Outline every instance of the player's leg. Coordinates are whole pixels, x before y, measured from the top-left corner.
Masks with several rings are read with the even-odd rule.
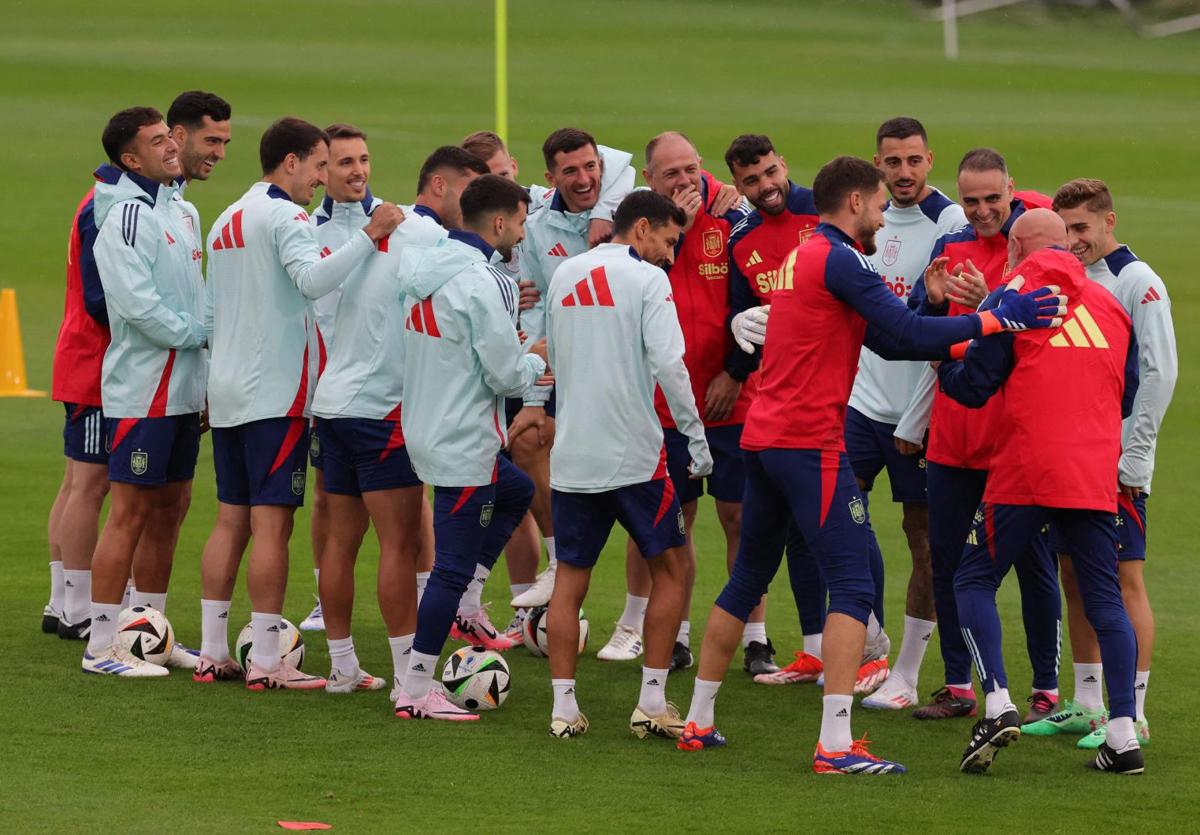
[[[326,497],[325,480],[323,471],[324,465],[321,442],[316,426],[317,419],[314,419],[310,439],[310,450],[309,454],[313,477],[312,506],[310,512],[310,534],[315,584],[318,589],[320,585],[320,575],[326,543],[329,533],[329,511]],[[321,600],[318,593],[313,608],[299,624],[299,629],[303,631],[322,631],[325,627]]]
[[[387,633],[393,661],[393,688],[399,691],[401,678],[406,674],[415,633],[417,612],[416,568],[422,546],[420,531],[424,485],[364,492],[363,498],[372,520],[380,544],[380,559],[377,581],[377,597]]]
[[[794,652],[794,660],[780,670],[754,676],[754,682],[765,684],[788,684],[818,681],[823,673],[822,644],[826,613],[827,588],[812,555],[794,522],[789,518],[786,528],[786,555],[790,587],[797,610],[804,648]]]
[[[989,768],[999,748],[1005,747],[1020,737],[1020,717],[1009,693],[1003,657],[1002,632],[996,601],[997,590],[1014,561],[1028,558],[1028,546],[1048,517],[1042,508],[986,503],[978,507],[954,580],[959,622],[985,696],[985,717],[976,723],[960,763],[960,770],[969,773],[982,773]]]
[[[50,597],[43,610],[41,629],[45,634],[57,634],[58,624],[63,612],[65,593],[60,533],[62,514],[70,493],[71,477],[71,459],[66,457],[63,478],[49,514],[47,524],[47,540],[49,553],[50,585]]]
[[[243,678],[243,670],[231,657],[228,640],[229,612],[238,571],[251,535],[249,504],[232,503],[219,498],[215,523],[202,552],[201,563],[202,598],[201,602],[202,625],[200,656],[192,680],[203,683]],[[219,446],[214,436],[214,450]],[[222,495],[219,485],[218,496]]]
[[[986,484],[986,471],[944,466],[928,461],[926,473],[929,505],[929,533],[932,585],[940,648],[944,669],[944,686],[934,693],[931,702],[913,711],[914,718],[931,720],[975,716],[977,709],[971,674],[971,657],[960,628],[954,580],[963,552],[963,545],[970,530]]]
[[[547,569],[537,576],[533,586],[511,600],[514,607],[529,607],[547,605],[554,586],[556,563],[556,541],[551,508],[551,499],[549,458],[554,436],[554,403],[553,398],[545,407],[546,414],[541,430],[528,430],[513,439],[510,448],[513,463],[533,481],[535,488],[534,498],[530,510],[540,531],[547,550],[548,562]]]
[[[95,463],[73,460],[68,464],[71,472],[71,488],[60,519],[59,538],[60,550],[63,558],[64,602],[57,629],[58,637],[70,639],[86,639],[90,632],[90,618],[92,571],[92,560],[98,538],[99,517],[110,488],[107,463]]]
[[[627,538],[625,552],[625,566],[626,586],[625,605],[610,637],[597,653],[598,659],[608,661],[633,660],[639,657],[643,650],[643,628],[645,612],[652,586],[652,579],[649,568],[632,538]]]
[[[1074,688],[1071,699],[1064,702],[1056,714],[1022,729],[1024,733],[1056,733],[1060,730],[1088,734],[1087,740],[1098,726],[1102,726],[1107,716],[1103,693],[1103,669],[1098,642],[1084,611],[1072,560],[1065,550],[1067,546],[1064,541],[1058,549],[1061,583],[1066,604],[1074,677]],[[1097,746],[1103,741],[1102,736],[1092,740]],[[1052,527],[1052,534],[1057,534],[1057,528]]]
[[[540,534],[532,514],[527,512],[503,550],[510,586],[511,598],[515,599],[532,587],[536,579],[541,550],[540,543]],[[502,632],[515,646],[523,643],[523,625],[529,609],[517,606],[507,627]]]
[[[1023,623],[1026,636],[1026,645],[1033,672],[1032,693],[1028,700],[1030,707],[1022,722],[1031,723],[1055,715],[1059,708],[1058,677],[1061,655],[1061,597],[1056,556],[1050,545],[1048,532],[1044,530],[1032,538],[1026,554],[1015,562],[1016,573],[1020,586]]]

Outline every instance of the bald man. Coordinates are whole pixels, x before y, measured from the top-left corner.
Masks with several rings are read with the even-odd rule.
[[[986,716],[975,725],[959,766],[967,774],[987,771],[998,750],[1021,737],[1021,718],[1007,690],[996,591],[1010,566],[1029,557],[1028,545],[1048,523],[1069,543],[1087,616],[1098,637],[1112,707],[1106,737],[1090,767],[1121,774],[1142,773],[1145,765],[1134,728],[1136,639],[1122,601],[1117,572],[1117,464],[1121,451],[1121,418],[1129,413],[1137,383],[1137,354],[1129,315],[1111,293],[1088,279],[1078,260],[1067,251],[1066,224],[1049,209],[1029,209],[1010,228],[1007,260],[1017,286],[1063,290],[1062,327],[982,338],[971,342],[962,361],[943,364],[938,370],[942,391],[968,408],[981,408],[995,392],[1003,391],[998,434],[983,500],[976,511],[954,582],[959,621],[985,694]],[[984,309],[995,303],[995,292],[984,301]]]

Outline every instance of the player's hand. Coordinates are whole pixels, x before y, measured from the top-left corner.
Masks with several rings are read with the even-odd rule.
[[[718,422],[728,419],[732,413],[741,389],[741,384],[730,376],[727,372],[722,371],[712,379],[706,390],[704,408],[704,420]]]
[[[939,306],[946,301],[946,292],[950,277],[946,267],[950,258],[946,256],[940,256],[932,261],[927,267],[924,274],[924,281],[927,296],[931,305]]]
[[[1060,294],[1060,287],[1053,285],[1048,285],[1026,293],[1019,292],[1025,281],[1024,277],[1018,275],[1008,283],[997,308],[979,315],[994,317],[999,324],[1001,330],[1018,331],[1034,328],[1059,328],[1066,311],[1066,296]]]
[[[713,467],[711,452],[705,440],[689,440],[689,447],[690,461],[688,467],[689,479],[699,479],[711,475]]]
[[[199,421],[200,427],[200,434],[207,433],[211,427],[209,420],[209,411],[207,401],[204,408],[201,412]]]
[[[519,304],[518,309],[521,311],[532,309],[541,298],[540,292],[532,280],[525,280],[518,282],[519,292]]]
[[[894,435],[894,443],[895,447],[899,453],[906,456],[910,456],[919,454],[923,448],[922,444],[917,444]]]
[[[1142,488],[1119,483],[1119,490],[1122,495],[1131,500],[1138,498],[1142,492]]]
[[[721,217],[738,206],[742,199],[740,194],[733,185],[726,184],[722,184],[715,196],[711,205],[710,214],[716,217]]]
[[[973,309],[978,308],[988,293],[987,282],[982,272],[968,259],[965,263],[957,266],[949,278],[945,291],[946,296],[949,300],[965,307]]]
[[[687,221],[683,228],[685,232],[693,225],[695,218],[702,208],[703,201],[700,191],[690,184],[674,192],[672,198],[675,204],[684,211],[687,217]]]
[[[588,232],[588,244],[590,248],[609,241],[612,237],[613,227],[613,221],[596,218],[589,221]]]
[[[544,374],[539,377],[535,381],[534,385],[538,387],[552,387],[555,385],[556,381],[554,374],[548,370]]]
[[[392,233],[405,218],[403,211],[393,203],[383,202],[372,213],[370,221],[364,230],[371,240],[377,242]]]
[[[764,305],[758,307],[750,308],[734,316],[731,322],[731,329],[736,343],[744,352],[753,354],[756,346],[760,346],[765,343],[767,323],[770,305]]]
[[[548,360],[546,343],[546,339],[544,337],[541,339],[528,349],[528,352],[539,356],[542,360],[548,364]]]
[[[511,449],[516,439],[527,431],[533,430],[536,434],[539,447],[544,445],[546,441],[545,432],[545,424],[546,420],[545,407],[525,405],[517,412],[508,428],[508,441],[507,448]]]

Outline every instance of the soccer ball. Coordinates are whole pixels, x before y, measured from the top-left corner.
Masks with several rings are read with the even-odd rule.
[[[535,607],[528,612],[523,627],[523,636],[525,645],[533,655],[540,657],[548,657],[550,653],[547,629],[547,607]],[[589,623],[581,608],[579,626],[579,644],[578,653],[582,654],[585,650],[589,634]]]
[[[164,615],[153,607],[145,606],[134,606],[122,610],[118,616],[117,631],[117,641],[135,657],[161,666],[165,664],[174,643],[174,639],[172,627]]]
[[[474,647],[463,647],[450,655],[443,667],[441,679],[447,696],[452,703],[467,710],[492,710],[502,706],[510,690],[511,676],[509,668],[503,657],[495,651]]]
[[[300,670],[305,656],[305,644],[301,634],[294,624],[286,619],[282,619],[279,635],[279,652],[282,661]],[[237,638],[235,646],[235,659],[246,671],[249,667],[249,658],[253,640],[252,625],[248,623],[240,632]]]

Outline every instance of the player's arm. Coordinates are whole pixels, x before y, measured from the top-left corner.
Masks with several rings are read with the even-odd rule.
[[[644,285],[642,303],[642,324],[643,344],[652,374],[664,394],[669,410],[679,431],[687,437],[691,462],[688,472],[697,477],[712,473],[712,460],[703,425],[697,409],[687,368],[684,362],[684,340],[674,303],[670,301],[671,289],[666,274],[656,270],[658,275],[651,277]]]
[[[1178,374],[1178,358],[1170,302],[1165,285],[1156,277],[1150,285],[1160,299],[1133,307],[1133,331],[1138,347],[1139,384],[1132,405],[1132,425],[1122,452],[1119,469],[1121,483],[1142,488],[1148,483],[1153,464],[1154,444],[1173,394]]]
[[[962,360],[942,363],[938,370],[939,384],[944,393],[968,408],[980,408],[998,391],[1011,373],[1013,366],[1013,335],[1009,333],[999,333],[970,343]]]
[[[472,347],[481,365],[485,382],[497,394],[508,397],[522,397],[546,369],[546,362],[537,354],[523,350],[500,290],[493,280],[480,279],[477,290],[471,294],[466,310],[469,319]]]
[[[392,204],[384,203],[375,209],[368,224],[361,231],[354,234],[340,247],[324,258],[319,257],[321,248],[314,227],[305,217],[294,216],[290,213],[295,207],[289,204],[276,208],[275,241],[278,257],[299,291],[310,300],[318,299],[339,287],[345,280],[375,249],[377,241],[391,233],[403,218],[402,212]]]
[[[1128,346],[1124,372],[1124,381],[1122,399],[1122,418],[1129,418],[1132,414],[1140,386],[1139,351],[1136,335],[1131,332]]]
[[[617,208],[621,202],[634,188],[636,173],[632,165],[632,155],[621,150],[601,145],[597,147],[603,164],[600,194],[597,203],[589,215],[589,219],[611,222]]]
[[[94,248],[98,233],[94,218],[94,207],[89,205],[79,214],[77,226],[80,242],[80,270],[84,305],[87,313],[99,324],[105,327],[109,324],[104,292],[95,258]]]
[[[207,340],[204,324],[184,311],[174,311],[164,302],[154,281],[153,266],[160,235],[160,227],[150,208],[138,201],[129,201],[117,205],[111,211],[115,214],[100,228],[93,251],[108,308],[153,344],[164,349],[187,349],[203,347]]]
[[[758,298],[753,292],[748,279],[740,269],[733,251],[733,241],[731,237],[729,248],[728,267],[729,271],[728,290],[729,311],[727,325],[734,334],[735,344],[728,352],[725,359],[725,370],[735,381],[742,382],[757,369],[761,359],[761,351],[753,348],[764,340],[768,306],[760,306]],[[744,332],[749,327],[754,333]]]

